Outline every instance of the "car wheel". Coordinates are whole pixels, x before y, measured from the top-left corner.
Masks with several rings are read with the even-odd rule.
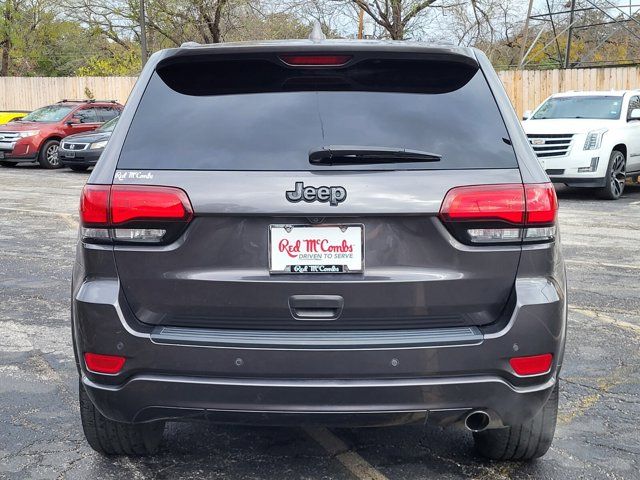
[[[12,162],[4,160],[2,161],[0,161],[0,166],[10,168],[15,167],[19,164],[16,162]]]
[[[599,190],[599,196],[602,198],[612,200],[617,200],[622,194],[625,188],[626,174],[626,159],[624,153],[617,150],[614,150],[611,154],[605,177],[605,186]]]
[[[94,406],[85,390],[81,381],[79,387],[79,397],[81,421],[85,436],[90,446],[99,453],[105,455],[124,455],[137,456],[153,454],[157,451],[161,442],[164,429],[164,422],[157,422],[137,424],[131,424],[113,421],[102,415]]]
[[[58,140],[50,140],[45,142],[39,153],[38,161],[43,168],[51,169],[60,168],[62,167],[58,156],[59,144]]]
[[[531,419],[523,423],[496,429],[490,429],[473,433],[476,448],[481,455],[490,459],[499,460],[530,460],[543,456],[551,445],[555,432],[558,409],[559,386],[557,383],[543,408]]]
[[[79,172],[83,172],[87,170],[88,168],[88,166],[82,165],[68,165],[69,168],[73,171]]]

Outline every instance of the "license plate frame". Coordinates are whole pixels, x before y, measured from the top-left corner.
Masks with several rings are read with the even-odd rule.
[[[320,225],[296,224],[270,224],[268,231],[268,245],[269,273],[277,275],[282,274],[305,275],[322,274],[363,274],[365,267],[365,228],[363,224],[355,223],[347,224],[324,224]],[[343,240],[354,247],[353,241],[357,238],[359,247],[350,252],[337,251],[338,259],[330,259],[325,257],[323,262],[316,259],[286,259],[293,262],[281,269],[283,263],[281,258],[274,258],[274,253],[285,255],[283,251],[275,252],[274,232],[281,234],[283,229],[295,240],[295,234],[291,235],[291,232],[297,231],[297,233],[318,233],[324,230],[323,234],[333,233],[338,235],[336,228],[342,232]],[[309,251],[291,252],[302,254],[317,254]],[[303,240],[300,246],[300,250],[308,246]],[[319,254],[333,254],[333,252],[324,252],[320,251]],[[278,244],[283,238],[276,238]],[[312,240],[330,239],[326,238],[317,238]],[[321,246],[317,244],[317,249],[321,251]],[[351,257],[341,257],[352,253]],[[340,247],[341,245],[334,245],[334,247]]]
[[[65,151],[63,152],[62,153],[62,157],[67,158],[75,158],[76,156],[76,152]]]

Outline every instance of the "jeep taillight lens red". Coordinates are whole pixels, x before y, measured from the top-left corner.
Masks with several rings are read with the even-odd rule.
[[[351,55],[292,55],[288,54],[286,55],[281,55],[280,58],[285,64],[292,66],[340,66],[344,65],[350,61],[352,57]]]
[[[192,209],[186,193],[178,188],[153,186],[122,186],[111,187],[110,206],[111,223],[115,225],[124,223],[134,220],[155,220],[188,221],[192,214]]]
[[[491,220],[504,221],[516,224],[523,223],[525,207],[523,185],[505,185],[492,185],[468,186],[453,188],[447,193],[440,210],[440,215],[444,220],[455,221],[462,221],[479,220],[486,221]]]
[[[85,185],[82,192],[80,206],[80,213],[82,225],[93,224],[104,224],[108,223],[108,207],[110,190],[111,186],[99,185]]]
[[[188,196],[183,190],[173,187],[137,185],[115,185],[111,186],[95,185],[86,185],[83,189],[80,206],[80,213],[83,239],[88,241],[149,242],[166,242],[175,238],[191,220],[193,212]]]
[[[524,186],[526,198],[526,224],[551,224],[555,222],[558,208],[557,198],[555,190],[550,182],[545,184],[533,184]]]
[[[87,369],[93,372],[98,373],[114,375],[121,371],[126,361],[125,357],[120,356],[91,353],[88,352],[84,354],[85,362]]]
[[[546,354],[511,358],[509,362],[513,370],[517,375],[524,376],[538,375],[550,372],[553,356],[550,352]]]
[[[466,186],[453,188],[447,192],[439,213],[439,217],[456,237],[465,243],[478,244],[486,244],[551,241],[555,237],[556,229],[555,224],[558,206],[555,190],[551,182],[542,184],[509,184]]]

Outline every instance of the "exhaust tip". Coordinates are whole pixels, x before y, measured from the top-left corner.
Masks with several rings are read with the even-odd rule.
[[[490,422],[490,417],[488,413],[479,409],[468,414],[465,419],[465,425],[467,429],[473,432],[478,432],[482,431],[486,429]]]

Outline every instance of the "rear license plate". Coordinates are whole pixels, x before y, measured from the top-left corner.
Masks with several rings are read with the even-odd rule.
[[[75,152],[63,152],[62,155],[63,157],[68,158],[75,158]]]
[[[271,273],[293,273],[300,274],[327,273],[331,274],[340,273],[357,273],[363,271],[363,257],[364,227],[360,225],[304,226],[295,225],[270,225],[270,244],[269,267]]]

